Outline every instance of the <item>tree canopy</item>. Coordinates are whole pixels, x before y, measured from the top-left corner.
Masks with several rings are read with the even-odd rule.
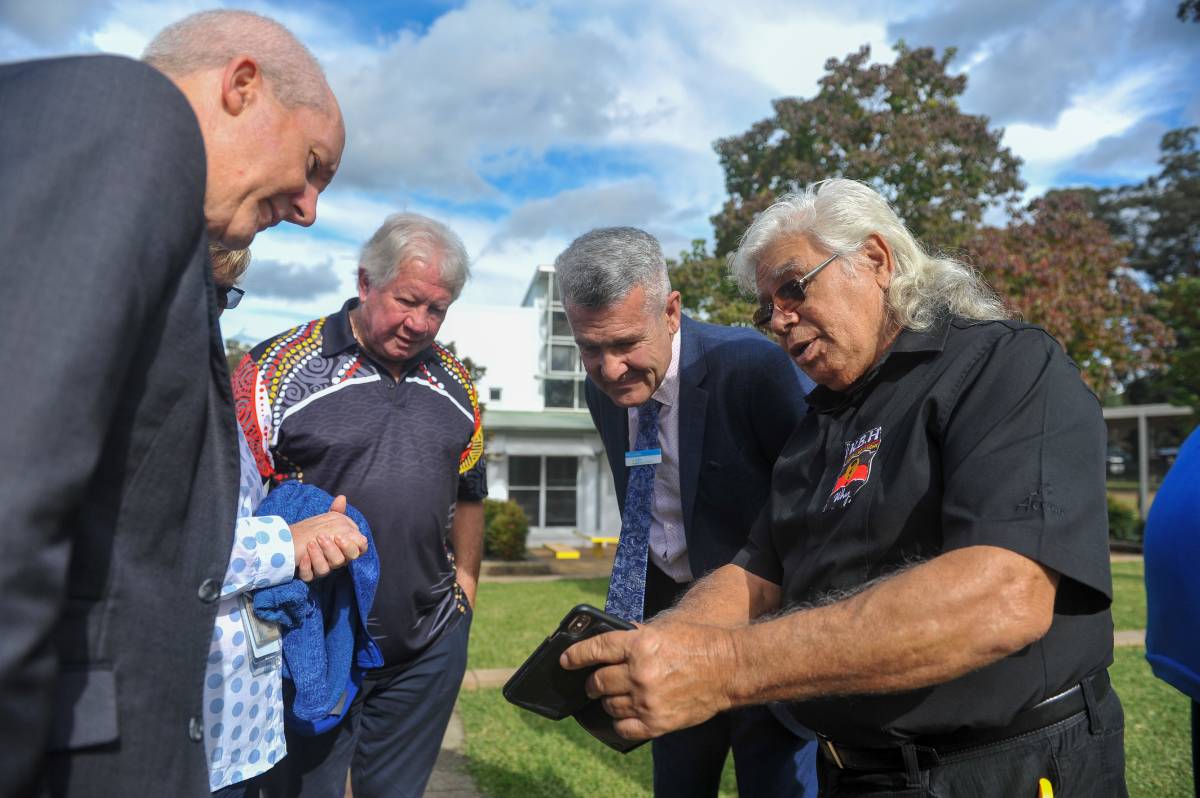
[[[1086,381],[1102,397],[1166,362],[1166,351],[1175,341],[1167,326],[1152,312],[1156,296],[1141,286],[1126,264],[1129,245],[1114,239],[1107,225],[1090,211],[1087,193],[1058,190],[1034,201],[1005,228],[984,228],[968,243],[980,270],[1005,301],[1022,318],[1046,328],[1080,367]]]
[[[758,122],[742,134],[719,140],[715,145],[725,175],[728,200],[713,219],[717,256],[731,252],[754,216],[782,194],[830,177],[847,177],[865,181],[884,194],[918,238],[940,247],[958,246],[972,234],[989,205],[1014,203],[1024,186],[1018,174],[1020,160],[1000,143],[1002,130],[989,130],[987,117],[962,113],[956,101],[967,85],[966,75],[948,75],[947,68],[956,51],[949,47],[939,58],[932,48],[911,49],[900,42],[894,64],[869,63],[870,48],[866,46],[842,60],[829,59],[817,95],[809,99],[783,98],[774,101],[774,115]]]

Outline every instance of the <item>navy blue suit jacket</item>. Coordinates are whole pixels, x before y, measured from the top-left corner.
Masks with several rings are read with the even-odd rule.
[[[803,396],[814,386],[779,346],[751,329],[716,326],[683,317],[680,333],[679,454],[681,500],[690,568],[695,579],[729,562],[745,543],[749,530],[767,500],[774,461],[808,408]],[[628,480],[623,454],[629,449],[628,410],[616,405],[588,379],[585,390],[588,406],[605,447],[622,513]]]

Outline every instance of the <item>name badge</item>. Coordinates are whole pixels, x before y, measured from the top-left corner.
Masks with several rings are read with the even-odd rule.
[[[662,462],[662,452],[660,448],[628,451],[625,454],[625,465],[628,467],[642,465],[658,464]]]

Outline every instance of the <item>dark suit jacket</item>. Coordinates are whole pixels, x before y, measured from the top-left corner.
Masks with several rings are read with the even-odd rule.
[[[202,137],[188,102],[168,80],[144,64],[117,57],[86,57],[0,66],[0,249],[4,278],[0,309],[4,380],[0,385],[0,509],[0,598],[4,615],[0,652],[0,795],[206,795],[208,791],[201,733],[202,682],[218,594],[231,547],[237,492],[237,449],[229,384],[216,318],[203,212],[206,176]]]
[[[690,568],[695,579],[729,562],[743,544],[769,493],[771,471],[778,454],[807,409],[804,396],[813,386],[780,347],[750,329],[723,327],[694,321],[684,316],[681,325],[679,444],[680,489]],[[588,379],[585,390],[589,409],[604,444],[622,512],[629,479],[623,456],[629,445],[627,410],[616,405]],[[647,617],[662,607],[647,607]]]

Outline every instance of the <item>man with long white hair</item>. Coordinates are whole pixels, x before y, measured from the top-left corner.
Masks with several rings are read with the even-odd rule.
[[[1104,473],[1105,430],[1099,404],[1057,342],[1038,327],[1008,320],[998,299],[969,268],[953,260],[928,256],[877,192],[852,180],[831,180],[784,198],[757,217],[731,261],[733,274],[760,299],[754,322],[775,335],[792,358],[818,385],[807,397],[811,410],[784,446],[772,475],[769,499],[739,554],[692,589],[679,606],[636,631],[611,633],[576,645],[563,656],[568,667],[601,666],[587,682],[625,736],[639,740],[690,726],[728,708],[780,701],[821,739],[818,773],[822,795],[967,795],[984,798],[1039,794],[1042,780],[1059,795],[1124,796],[1123,711],[1106,673],[1113,647]]]
[[[7,613],[0,641],[1,795],[200,795],[209,791],[204,749],[203,676],[232,542],[239,476],[234,418],[207,251],[208,239],[243,248],[262,230],[282,221],[308,226],[316,219],[317,196],[334,176],[345,140],[340,112],[316,60],[285,28],[248,12],[218,11],[194,15],[164,30],[147,49],[144,63],[109,55],[57,59],[0,66],[0,250],[7,259],[0,317],[8,379],[0,389],[0,448],[3,453],[0,590]]]

